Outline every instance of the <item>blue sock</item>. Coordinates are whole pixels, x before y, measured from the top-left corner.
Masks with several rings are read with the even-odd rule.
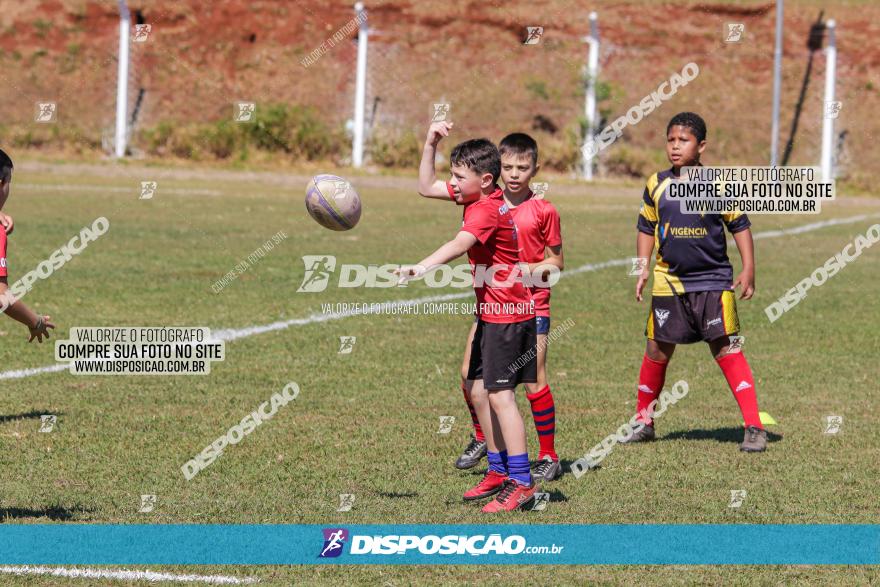
[[[509,472],[509,461],[508,454],[507,450],[502,450],[499,454],[501,458],[503,465],[505,473]]]
[[[522,485],[529,486],[532,484],[532,477],[530,471],[530,465],[527,453],[516,455],[510,455],[508,458],[509,477]]]
[[[498,473],[506,475],[507,473],[507,464],[502,457],[502,453],[487,451],[487,455],[489,466],[489,470]]]

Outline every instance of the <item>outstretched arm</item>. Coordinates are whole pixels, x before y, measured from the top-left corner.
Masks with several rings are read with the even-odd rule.
[[[28,327],[30,334],[29,343],[36,338],[40,344],[44,335],[48,340],[49,336],[48,328],[54,329],[55,325],[50,320],[50,316],[44,316],[36,314],[22,302],[15,299],[8,291],[7,278],[3,277],[0,280],[0,308],[5,308],[5,314]]]
[[[454,239],[446,243],[440,247],[433,253],[415,265],[409,266],[403,266],[394,273],[399,275],[401,284],[410,279],[421,277],[428,271],[437,266],[445,264],[460,256],[477,243],[477,237],[466,231],[460,231]]]

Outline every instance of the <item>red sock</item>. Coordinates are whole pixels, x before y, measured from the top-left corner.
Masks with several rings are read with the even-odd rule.
[[[746,427],[752,426],[763,429],[759,414],[753,377],[747,361],[742,352],[726,354],[716,361],[722,370],[742,413],[744,423]]]
[[[545,455],[549,455],[554,461],[559,459],[554,447],[555,439],[555,405],[549,384],[535,393],[526,396],[530,403],[539,442],[539,451],[538,460],[542,459]]]
[[[471,416],[474,430],[474,435],[477,441],[481,442],[485,442],[485,437],[482,430],[474,407],[470,399],[470,396],[466,388],[463,384],[461,388]]]
[[[657,400],[664,384],[668,362],[656,361],[650,358],[646,354],[643,358],[642,364],[639,375],[637,395],[637,420],[650,425],[654,423],[651,417],[647,412],[652,401]]]

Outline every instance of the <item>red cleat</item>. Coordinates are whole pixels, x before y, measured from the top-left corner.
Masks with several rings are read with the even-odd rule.
[[[499,495],[492,501],[483,507],[482,511],[486,513],[493,513],[501,511],[513,511],[519,509],[533,501],[537,486],[534,482],[529,486],[522,485],[511,479],[507,479],[504,483]]]
[[[500,491],[503,485],[508,479],[507,474],[498,473],[490,470],[479,483],[464,494],[464,500],[468,501],[480,499],[492,496]]]

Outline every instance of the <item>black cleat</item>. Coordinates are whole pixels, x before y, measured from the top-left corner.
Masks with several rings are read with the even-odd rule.
[[[473,435],[468,445],[459,458],[455,461],[455,467],[459,469],[468,469],[477,465],[481,459],[485,457],[487,453],[487,445],[485,441],[478,441]]]
[[[740,446],[740,450],[744,452],[762,452],[766,450],[767,442],[767,432],[754,426],[749,426],[745,431],[743,443]]]
[[[535,482],[547,482],[555,480],[561,477],[563,473],[561,465],[558,460],[554,461],[548,454],[542,459],[532,463],[531,472]]]
[[[652,441],[655,439],[655,431],[653,425],[646,425],[637,431],[628,439],[620,442],[622,444],[628,444]]]

